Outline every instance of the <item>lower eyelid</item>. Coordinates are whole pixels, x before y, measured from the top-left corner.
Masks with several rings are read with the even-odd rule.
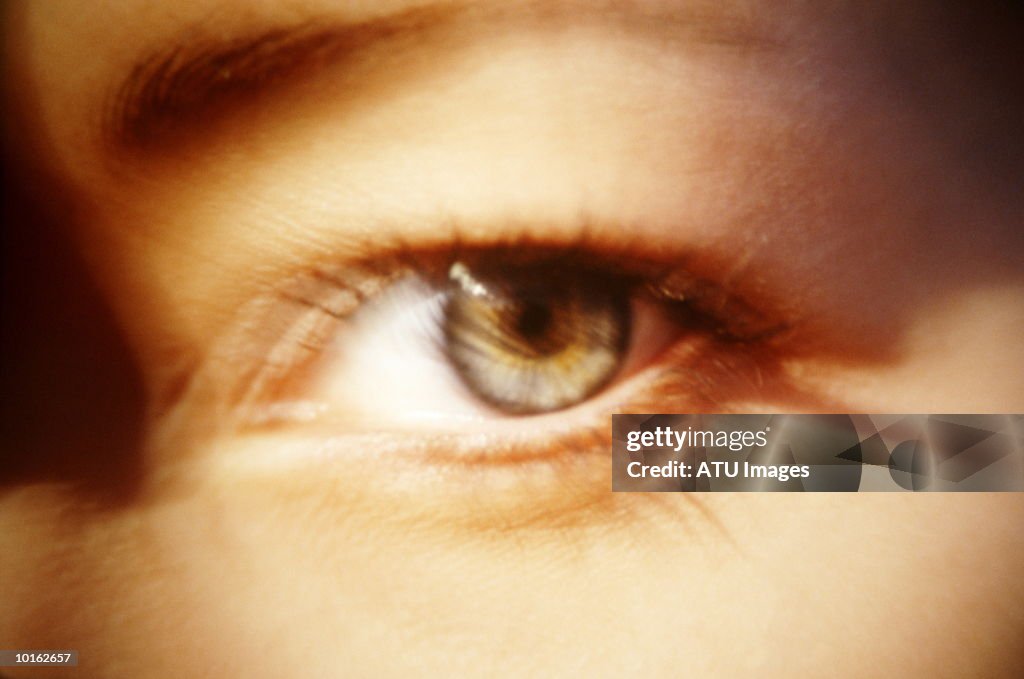
[[[611,414],[615,412],[727,412],[748,400],[762,402],[786,391],[789,385],[768,385],[774,363],[733,346],[713,348],[713,340],[681,342],[667,351],[663,361],[642,370],[589,402],[557,413],[487,423],[483,430],[449,433],[389,430],[385,419],[376,430],[354,433],[321,415],[313,418],[246,424],[215,441],[206,463],[226,466],[228,480],[263,479],[273,491],[324,497],[317,512],[354,512],[353,504],[365,503],[365,514],[378,515],[384,507],[391,507],[387,520],[400,524],[431,525],[445,531],[521,531],[627,526],[633,529],[649,520],[654,525],[717,526],[713,513],[684,499],[611,492]],[[411,494],[421,500],[409,502]]]
[[[621,379],[590,400],[561,411],[531,416],[470,418],[459,422],[446,417],[442,426],[421,420],[403,424],[387,412],[360,412],[357,417],[320,410],[311,416],[317,402],[293,401],[291,410],[277,406],[280,419],[267,418],[264,405],[252,409],[242,427],[255,431],[295,426],[308,433],[319,432],[325,439],[344,431],[346,435],[393,436],[395,440],[413,441],[420,435],[443,443],[412,453],[433,464],[467,466],[521,465],[530,462],[544,462],[565,454],[607,456],[610,450],[610,414],[617,412],[730,412],[747,405],[792,401],[799,390],[778,375],[774,362],[745,354],[747,349],[721,348],[707,338],[689,338],[664,351],[661,360]]]
[[[524,433],[514,442],[500,435],[451,436],[387,432],[339,435],[305,428],[233,435],[208,463],[216,468],[212,473],[201,472],[201,477],[223,478],[234,484],[266,483],[269,498],[285,496],[295,502],[309,502],[321,518],[339,512],[338,521],[347,521],[356,516],[373,517],[373,530],[381,530],[388,524],[406,530],[429,528],[450,533],[514,534],[520,537],[533,531],[568,530],[625,530],[634,537],[640,528],[671,530],[673,539],[710,530],[717,545],[722,525],[703,499],[666,494],[611,493],[610,413],[592,414],[587,426],[543,438],[538,432]]]
[[[487,466],[423,462],[430,456],[421,449],[419,455],[413,453],[416,442],[384,440],[374,436],[341,437],[329,440],[282,435],[239,437],[234,441],[235,450],[209,461],[199,476],[249,488],[265,485],[267,502],[307,503],[316,520],[325,520],[335,527],[354,521],[369,521],[366,530],[431,530],[477,536],[511,534],[522,537],[533,531],[624,528],[632,533],[646,522],[663,518],[662,508],[667,494],[612,493],[610,455],[563,455],[549,462]],[[706,523],[708,511],[676,496],[664,508],[671,512],[671,526],[677,532],[682,518],[688,524]]]
[[[763,407],[767,403],[803,403],[803,409],[821,409],[814,395],[801,393],[781,368],[777,352],[753,343],[723,345],[703,334],[671,340],[673,330],[668,321],[649,315],[655,325],[662,324],[661,339],[644,351],[633,352],[611,385],[590,400],[572,407],[544,415],[509,417],[481,410],[472,417],[456,418],[448,412],[444,424],[472,436],[481,432],[502,433],[514,436],[527,427],[543,432],[571,426],[579,428],[589,427],[581,413],[607,412],[726,412],[745,407]],[[330,431],[388,431],[414,429],[425,433],[436,432],[438,427],[405,411],[397,421],[390,412],[333,415],[326,403],[308,398],[309,378],[296,377],[299,362],[317,366],[326,338],[337,332],[338,319],[313,307],[307,309],[301,320],[308,330],[294,332],[301,336],[317,335],[319,346],[304,345],[300,362],[293,355],[267,367],[239,407],[239,426],[256,430],[292,426],[325,428]],[[462,445],[460,461],[491,464],[551,458],[550,448],[532,439],[528,445],[508,446],[500,455],[491,450],[481,453]],[[293,352],[294,335],[283,339],[281,353]],[[452,370],[437,356],[439,372]],[[449,387],[456,390],[459,385],[452,374]]]

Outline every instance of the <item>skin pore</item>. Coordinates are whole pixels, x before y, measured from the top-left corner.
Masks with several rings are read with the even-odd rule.
[[[1024,256],[1020,96],[1012,89],[1014,16],[1009,8],[953,9],[927,3],[551,2],[74,2],[6,6],[7,143],[45,225],[54,225],[54,250],[21,268],[28,293],[83,332],[24,331],[35,362],[82,356],[39,391],[35,424],[6,445],[0,499],[0,648],[78,648],[80,677],[499,675],[1010,676],[1024,654],[1023,498],[1010,494],[612,495],[607,424],[611,412],[1024,412]],[[686,334],[650,302],[621,376],[586,401],[557,412],[515,418],[480,403],[418,332],[429,319],[430,275],[454,258],[517,252],[601,263],[603,275],[655,265],[716,292],[714,308],[750,309],[785,331],[759,343],[734,344]],[[95,315],[72,311],[90,288]]]

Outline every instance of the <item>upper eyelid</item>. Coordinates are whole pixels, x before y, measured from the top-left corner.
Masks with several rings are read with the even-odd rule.
[[[792,329],[793,319],[769,303],[750,299],[733,281],[729,283],[695,273],[694,256],[665,257],[663,252],[659,259],[636,252],[631,244],[608,248],[608,244],[592,244],[584,237],[576,241],[558,245],[529,239],[484,245],[468,244],[456,241],[447,247],[418,248],[401,242],[388,251],[353,261],[315,265],[287,282],[276,293],[283,299],[319,309],[340,321],[348,318],[391,283],[405,276],[416,275],[439,285],[446,278],[448,269],[455,261],[488,262],[503,264],[514,262],[521,266],[551,263],[559,265],[556,271],[574,267],[590,273],[607,273],[612,281],[631,284],[641,293],[655,301],[677,306],[715,320],[718,338],[739,341],[759,341]]]

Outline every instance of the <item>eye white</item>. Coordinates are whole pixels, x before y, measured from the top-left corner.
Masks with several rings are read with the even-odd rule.
[[[442,326],[445,294],[414,276],[394,284],[385,292],[371,300],[345,323],[325,352],[317,392],[335,408],[369,422],[385,422],[392,426],[407,424],[441,426],[461,421],[475,421],[494,416],[493,412],[468,391],[443,353]]]

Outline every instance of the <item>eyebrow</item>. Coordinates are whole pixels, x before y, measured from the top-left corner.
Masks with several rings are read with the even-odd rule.
[[[496,24],[529,21],[536,23],[566,20],[579,24],[596,19],[627,30],[639,28],[649,35],[667,40],[683,39],[687,43],[742,48],[762,46],[770,42],[739,18],[696,13],[673,2],[669,13],[637,2],[581,3],[537,0],[517,7],[491,3],[447,2],[409,7],[390,14],[359,20],[313,21],[229,39],[203,38],[200,30],[189,31],[169,46],[138,61],[109,98],[103,121],[104,136],[116,149],[146,151],[175,144],[185,132],[204,130],[213,121],[257,100],[263,95],[311,77],[331,65],[352,65],[375,49],[388,47],[392,55],[428,49],[427,36],[461,21]]]

